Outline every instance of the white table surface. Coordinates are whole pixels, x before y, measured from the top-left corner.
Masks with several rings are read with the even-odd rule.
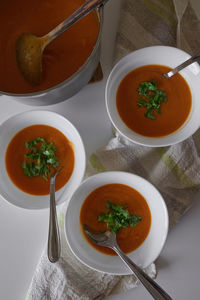
[[[0,198],[0,300],[21,300],[25,299],[26,293],[36,266],[47,241],[48,225],[48,210],[36,211],[24,210],[11,205]],[[68,118],[78,129],[83,139],[86,148],[87,156],[99,147],[105,144],[111,136],[111,125],[106,112],[104,97],[104,91],[106,78],[111,68],[113,53],[113,48],[118,21],[120,0],[110,0],[105,9],[105,18],[102,42],[102,58],[101,60],[104,71],[104,81],[97,83],[88,85],[75,96],[69,100],[59,104],[40,108],[54,111],[60,113]],[[200,224],[200,194],[194,202],[194,205],[181,221],[169,234],[166,244],[157,262],[158,274],[157,281],[175,300],[196,300],[200,299],[200,282],[199,278],[200,264],[200,236],[199,232]],[[26,106],[7,98],[1,97],[0,122],[2,122],[10,116],[19,112],[29,110],[37,107]],[[108,299],[120,300],[139,299],[143,300],[152,298],[141,285],[139,287],[122,294],[108,297]]]

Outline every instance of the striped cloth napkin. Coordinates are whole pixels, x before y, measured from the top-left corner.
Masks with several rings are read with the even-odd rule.
[[[182,215],[189,209],[196,194],[200,187],[200,177],[199,173],[200,165],[200,132],[198,131],[186,141],[170,147],[156,148],[145,147],[133,144],[123,138],[117,133],[109,143],[91,155],[88,164],[86,176],[90,176],[98,172],[113,170],[121,170],[135,173],[145,178],[154,184],[161,192],[166,202],[169,211],[170,227],[177,223]],[[117,36],[115,58],[115,62],[123,56],[136,49],[154,45],[167,45],[180,47],[192,55],[200,50],[200,0],[123,0],[119,30]],[[49,263],[45,249],[34,274],[27,296],[27,300],[66,300],[79,299],[83,300],[102,299],[111,293],[118,293],[134,287],[137,283],[135,276],[114,276],[94,271],[81,264],[73,255],[67,245],[64,235],[64,217],[65,205],[61,206],[58,215],[62,248],[60,261],[54,264]],[[156,271],[153,263],[146,271],[151,277],[155,277]]]

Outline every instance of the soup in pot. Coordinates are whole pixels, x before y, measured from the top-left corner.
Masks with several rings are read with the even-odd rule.
[[[21,34],[28,32],[38,36],[42,36],[46,34],[63,21],[84,3],[84,0],[8,0],[0,0],[0,26],[1,30],[0,41],[0,90],[4,92],[19,93],[21,94],[35,92],[47,89],[56,85],[64,81],[77,71],[84,63],[90,55],[96,42],[99,31],[99,23],[97,14],[93,11],[79,21],[53,41],[45,48],[43,55],[43,78],[41,83],[37,86],[33,86],[24,79],[18,67],[16,59],[16,41]]]

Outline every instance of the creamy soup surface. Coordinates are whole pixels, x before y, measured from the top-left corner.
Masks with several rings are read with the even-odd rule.
[[[185,79],[179,74],[176,75],[169,79],[165,79],[161,74],[166,73],[171,70],[169,67],[158,65],[147,65],[138,68],[132,71],[125,76],[118,87],[116,98],[116,103],[118,112],[123,122],[132,130],[142,135],[150,137],[159,137],[168,135],[179,129],[184,123],[188,117],[192,106],[192,98],[190,89]],[[166,93],[167,101],[161,103],[161,114],[155,112],[156,119],[153,120],[144,116],[146,109],[144,106],[138,107],[138,101],[140,97],[138,90],[139,87],[142,82],[151,82],[153,79],[156,82],[158,89]]]
[[[89,228],[95,232],[102,232],[108,229],[105,222],[99,222],[98,219],[99,216],[107,211],[106,202],[109,201],[114,204],[118,204],[122,206],[127,208],[130,214],[135,214],[143,219],[134,227],[129,226],[129,227],[120,229],[119,233],[116,234],[118,244],[121,249],[126,253],[133,251],[139,247],[143,243],[147,236],[149,232],[151,224],[151,215],[149,207],[145,199],[139,192],[125,184],[115,184],[108,184],[100,187],[91,192],[85,200],[81,208],[80,217],[80,223],[83,234],[87,241],[97,250],[106,254],[112,255],[116,255],[114,251],[106,247],[99,246],[92,242],[85,233],[83,229],[84,223]]]
[[[0,41],[0,90],[5,92],[20,93],[29,93],[47,89],[60,83],[69,77],[81,67],[92,51],[96,42],[99,30],[99,24],[96,13],[92,12],[70,28],[49,44],[45,49],[43,57],[43,79],[40,85],[33,86],[24,79],[19,70],[16,59],[16,41],[21,34],[28,32],[37,36],[41,36],[46,34],[57,25],[63,21],[85,2],[84,0],[23,0],[0,0],[0,26],[1,30]]]
[[[71,176],[74,168],[75,158],[74,154],[73,145],[65,136],[62,132],[53,127],[45,125],[33,125],[23,129],[16,134],[12,139],[9,144],[7,148],[5,159],[7,173],[12,181],[18,188],[27,193],[34,195],[45,195],[49,194],[50,188],[50,174],[46,180],[40,176],[33,177],[29,177],[24,174],[24,169],[21,167],[25,159],[24,154],[28,153],[28,149],[25,148],[25,143],[36,139],[37,137],[44,138],[47,143],[53,142],[56,148],[55,154],[59,161],[59,167],[62,167],[56,177],[55,186],[56,191],[63,187],[67,183]],[[56,171],[54,167],[50,168],[51,174]]]

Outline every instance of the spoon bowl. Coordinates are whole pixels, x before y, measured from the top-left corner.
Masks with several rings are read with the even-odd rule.
[[[39,38],[29,33],[23,33],[18,39],[16,43],[16,58],[21,72],[25,79],[33,85],[39,85],[42,79],[42,57],[43,51],[45,47],[45,43],[46,39],[44,38]]]

